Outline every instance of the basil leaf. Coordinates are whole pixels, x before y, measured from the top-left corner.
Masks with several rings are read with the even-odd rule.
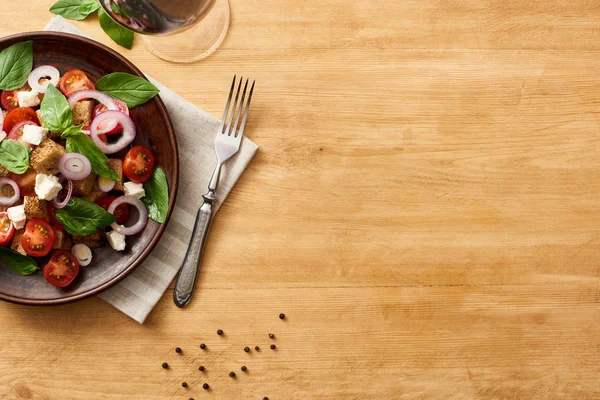
[[[116,22],[101,8],[98,11],[98,19],[101,27],[110,38],[118,44],[128,49],[131,49],[133,44],[134,34],[133,32],[125,28]]]
[[[0,262],[7,267],[24,276],[29,275],[37,271],[38,267],[36,261],[32,258],[21,254],[8,248],[0,247]]]
[[[75,20],[82,20],[95,11],[101,6],[97,0],[58,0],[49,10],[50,12],[68,19]]]
[[[68,152],[79,153],[87,157],[91,164],[93,170],[97,175],[105,177],[112,180],[118,181],[119,177],[114,170],[107,166],[108,158],[88,136],[81,132],[68,132],[67,136],[66,149]]]
[[[0,90],[11,90],[21,88],[27,80],[33,66],[33,45],[31,40],[17,43],[5,49],[0,52]]]
[[[72,197],[64,208],[56,210],[56,218],[64,227],[69,234],[79,236],[86,236],[94,233],[101,229],[106,227],[115,222],[115,216],[109,213],[103,208],[96,204],[76,197]]]
[[[50,83],[48,86],[40,107],[41,118],[44,125],[52,132],[62,132],[73,124],[73,116],[72,111],[65,96]]]
[[[61,138],[64,139],[68,138],[70,136],[79,133],[83,133],[82,131],[83,125],[84,124],[76,126],[71,126],[64,130],[62,134],[61,133]]]
[[[147,80],[137,76],[121,72],[116,72],[104,76],[96,82],[96,89],[125,102],[129,108],[145,103],[159,93],[159,89]]]
[[[10,171],[17,174],[23,174],[30,167],[29,156],[30,149],[22,143],[14,140],[7,139],[0,142],[0,164]]]
[[[150,218],[160,223],[165,223],[168,210],[169,196],[168,185],[165,174],[161,168],[157,166],[151,178],[143,184],[145,194],[142,200],[148,209],[149,217]]]

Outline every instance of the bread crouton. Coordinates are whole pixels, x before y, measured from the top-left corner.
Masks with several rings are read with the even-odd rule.
[[[58,162],[61,157],[66,154],[65,148],[50,139],[45,139],[40,145],[31,152],[30,159],[30,163],[34,170],[39,173],[50,175],[58,174]]]
[[[84,199],[91,202],[94,202],[99,198],[105,195],[105,193],[98,189],[97,185],[94,184],[89,194],[82,197]]]
[[[118,159],[109,159],[107,164],[109,168],[113,169],[119,177],[119,181],[115,182],[114,190],[123,191],[123,172],[122,167],[123,163],[122,160]]]
[[[4,197],[11,197],[15,194],[15,190],[14,189],[11,185],[7,184],[3,184],[0,190],[0,194]]]
[[[38,196],[24,196],[24,208],[25,214],[28,220],[35,218],[40,218],[48,220],[47,201],[38,199]]]
[[[70,237],[66,232],[55,229],[55,240],[52,249],[55,249],[66,250],[70,251],[73,246],[73,243]]]
[[[78,101],[72,109],[73,117],[73,125],[90,125],[92,121],[93,110],[95,106],[94,100]]]
[[[27,255],[24,249],[21,244],[21,238],[23,235],[25,231],[25,229],[21,229],[16,231],[15,232],[11,245],[11,249],[23,255]]]
[[[85,179],[77,181],[72,181],[73,185],[73,195],[78,196],[89,196],[95,186],[96,178],[97,178],[96,174],[92,172]]]
[[[5,168],[4,166],[0,165],[0,176],[3,177],[7,177],[9,175],[10,171]]]
[[[99,231],[93,234],[85,236],[73,236],[73,241],[76,245],[77,244],[81,243],[86,245],[91,248],[97,248],[101,246],[104,235]]]
[[[48,137],[54,140],[56,140],[60,139],[61,135],[61,132],[48,132]],[[47,128],[43,122],[41,116],[41,111],[39,110],[37,110],[35,111],[39,122],[42,127]]]

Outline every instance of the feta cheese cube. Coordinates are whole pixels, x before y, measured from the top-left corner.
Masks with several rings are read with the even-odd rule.
[[[49,201],[55,198],[62,188],[62,186],[59,182],[58,177],[52,175],[40,174],[36,174],[35,193],[40,199]]]
[[[124,183],[124,190],[125,194],[131,196],[135,197],[139,199],[145,196],[145,191],[142,183],[129,182],[125,182],[127,183]]]
[[[39,105],[40,104],[40,100],[38,96],[38,92],[31,90],[33,91],[19,91],[17,94],[18,101],[19,105],[19,107],[34,107]]]
[[[0,132],[0,142],[2,142],[7,136],[6,132],[2,131],[1,129]]]
[[[121,251],[125,249],[126,245],[125,238],[125,236],[118,232],[113,230],[112,232],[106,233],[106,236],[109,243],[113,249],[117,251]]]
[[[34,145],[39,145],[42,141],[46,139],[48,133],[48,129],[40,126],[30,125],[25,125],[23,129],[23,133],[22,138],[23,141]]]
[[[14,206],[7,209],[8,218],[11,220],[16,230],[17,229],[21,229],[25,226],[26,218],[24,207],[24,205],[20,205],[18,206]]]

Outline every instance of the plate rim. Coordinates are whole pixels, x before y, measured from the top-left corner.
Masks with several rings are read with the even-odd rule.
[[[169,204],[165,223],[161,224],[158,229],[140,255],[124,270],[120,274],[98,286],[85,292],[56,299],[32,299],[10,295],[0,292],[0,300],[17,304],[39,306],[50,306],[71,303],[94,296],[108,289],[124,279],[142,264],[162,237],[172,214],[177,196],[179,179],[179,157],[175,131],[169,114],[159,94],[152,99],[156,101],[160,113],[166,122],[169,142],[171,146],[171,154],[174,161],[173,166],[173,183],[169,188]],[[31,31],[0,37],[0,44],[10,41],[22,41],[49,38],[63,39],[65,38],[81,42],[109,53],[125,65],[138,76],[148,80],[144,73],[125,57],[113,49],[88,37],[62,32],[40,31]]]

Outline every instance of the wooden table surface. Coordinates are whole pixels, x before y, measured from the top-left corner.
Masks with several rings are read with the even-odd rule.
[[[143,326],[96,298],[52,309],[0,304],[0,398],[5,399],[274,399],[600,399],[600,8],[597,1],[389,0],[331,1],[231,0],[232,24],[223,46],[210,59],[191,65],[172,65],[152,57],[139,39],[131,51],[116,47],[100,30],[95,19],[74,24],[131,59],[138,66],[211,114],[220,115],[232,73],[252,76],[258,83],[246,134],[262,147],[215,219],[194,301],[185,311],[175,308],[170,289]],[[1,1],[0,35],[41,29],[50,17],[48,0]],[[243,347],[262,347],[246,355]],[[210,383],[208,393],[200,385]]]

